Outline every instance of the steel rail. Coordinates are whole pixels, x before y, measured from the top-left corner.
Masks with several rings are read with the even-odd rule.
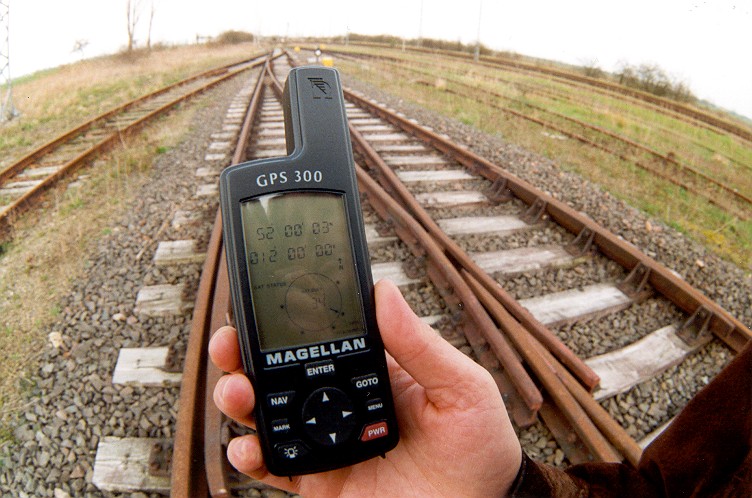
[[[214,387],[224,373],[212,363],[206,360],[206,367],[203,438],[204,438],[203,456],[205,477],[207,481],[209,497],[225,497],[231,495],[231,486],[229,482],[225,455],[226,451],[223,441],[223,424],[226,419],[216,406],[213,400]],[[231,311],[230,292],[224,248],[220,247],[221,252],[213,301],[209,335],[213,335],[220,327],[228,324]],[[218,212],[216,224],[221,228],[221,216]]]
[[[713,194],[678,179],[674,176],[639,160],[627,156],[578,133],[565,129],[555,124],[494,103],[486,103],[494,108],[511,115],[534,123],[567,136],[589,146],[607,153],[632,164],[672,184],[685,189],[724,210],[730,212],[735,210],[731,207],[718,200]],[[665,164],[670,164],[674,166],[678,174],[699,177],[699,180],[709,183],[730,194],[744,204],[752,204],[752,199],[725,184],[690,166],[684,165],[674,159],[655,150],[602,128],[581,121],[576,119],[546,110],[538,106],[525,103],[528,107],[539,110],[604,135],[649,154],[660,160]],[[743,220],[749,219],[748,215],[736,213]],[[447,89],[449,93],[460,94]]]
[[[630,463],[636,464],[641,453],[638,445],[600,406],[584,388],[562,367],[551,355],[545,356],[541,350],[545,350],[506,310],[503,306],[464,269],[457,270],[444,251],[412,214],[382,188],[359,166],[357,172],[359,185],[381,217],[390,221],[403,241],[419,245],[429,259],[433,269],[441,272],[450,293],[457,296],[454,305],[460,313],[485,315],[485,311],[477,311],[478,301],[489,310],[524,359],[534,372],[576,433],[598,461],[622,462],[622,456],[612,448],[611,443],[622,452]],[[481,328],[473,325],[490,342],[503,335],[494,326]],[[472,337],[468,337],[468,342],[473,345]],[[601,432],[608,436],[610,443]],[[510,410],[514,415],[514,405]]]
[[[397,177],[393,171],[355,128],[351,124],[350,132],[355,148],[364,156],[367,163],[378,171],[379,178],[388,184],[388,191],[397,197],[418,220],[444,250],[461,266],[478,278],[485,282],[494,281],[486,272],[482,270],[462,248],[446,234],[418,202]],[[523,307],[494,282],[491,286],[495,289],[493,294],[509,309],[514,309],[518,315],[526,315],[529,330],[572,370],[590,390],[594,389],[599,381],[598,376],[548,329],[537,320]]]
[[[221,439],[222,415],[216,407],[212,398],[213,387],[222,373],[207,359],[206,351],[210,337],[219,327],[227,323],[230,308],[229,287],[223,248],[221,214],[218,208],[205,261],[201,274],[188,343],[180,392],[180,399],[171,469],[171,497],[229,496],[230,488],[224,463],[225,458]],[[251,133],[253,120],[257,114],[264,77],[263,70],[259,75],[233,155],[232,164],[243,161],[243,153]],[[261,61],[268,67],[269,57]]]
[[[703,315],[700,335],[707,329],[738,353],[752,338],[752,331],[717,304],[658,262],[643,253],[638,249],[564,203],[541,191],[529,183],[513,175],[497,165],[439,135],[393,113],[346,89],[345,94],[347,99],[381,117],[409,134],[431,144],[440,151],[452,157],[470,170],[499,185],[529,205],[537,204],[550,218],[572,233],[578,235],[585,230],[592,234],[592,242],[608,257],[630,271],[640,266],[648,275],[648,282],[653,288],[691,316],[699,313]],[[510,309],[514,316],[527,327],[532,317],[518,314],[518,310]],[[494,282],[487,281],[483,284],[497,297],[499,286]]]
[[[630,163],[639,168],[649,172],[667,182],[682,188],[700,197],[723,210],[744,220],[749,219],[749,215],[739,212],[739,208],[728,204],[718,199],[715,194],[702,188],[703,183],[712,185],[732,196],[747,209],[752,202],[752,198],[732,187],[689,165],[680,163],[676,158],[613,132],[605,128],[587,123],[581,120],[552,111],[541,106],[505,96],[495,92],[485,92],[484,95],[511,101],[594,132],[599,133],[657,159],[665,166],[673,166],[674,174],[668,173],[637,158],[628,156],[581,134],[564,128],[554,123],[493,102],[487,102],[478,97],[473,97],[445,87],[444,92],[462,97],[468,97],[484,105],[488,105],[504,113],[554,131]],[[445,79],[453,84],[467,89],[474,93],[480,90],[460,81],[445,77]],[[424,71],[411,67],[404,67],[400,69],[430,76]],[[396,66],[403,62],[393,58],[383,57],[387,62]],[[684,181],[677,179],[676,174],[683,175]],[[345,57],[357,59],[349,54]],[[423,84],[430,85],[429,83],[418,81]],[[697,186],[698,181],[701,186]]]
[[[195,458],[203,454],[204,444],[203,423],[206,386],[205,381],[207,363],[205,359],[208,342],[212,330],[211,326],[222,245],[221,219],[218,211],[202,271],[196,298],[183,369],[171,467],[171,496],[178,498],[203,496],[207,494],[207,481],[203,466],[203,458]]]
[[[632,98],[701,122],[705,124],[730,133],[747,141],[752,141],[752,130],[739,124],[734,123],[700,110],[675,101],[654,95],[647,92],[626,87],[622,85],[586,76],[563,70],[491,56],[481,56],[478,64],[494,68],[502,67],[511,70],[532,72],[556,77],[567,82],[573,82],[600,89],[609,92],[628,96]],[[416,47],[408,47],[408,51],[430,54],[441,54],[464,60],[472,59],[473,55],[444,50],[429,49]],[[363,44],[367,46],[372,44]]]
[[[29,153],[19,160],[0,171],[0,184],[4,181],[61,144],[67,142],[71,138],[79,135],[95,125],[127,110],[134,106],[199,79],[214,76],[228,71],[235,66],[250,63],[260,57],[255,56],[250,58],[199,73],[139,97],[107,111],[64,133]]]
[[[503,337],[495,333],[496,329],[488,315],[466,285],[462,285],[462,280],[458,273],[444,276],[451,281],[454,292],[461,295],[464,306],[468,308],[471,316],[484,337],[485,341],[474,338],[470,342],[479,354],[483,352],[483,342],[487,342],[503,366],[516,390],[531,413],[536,413],[542,403],[542,396],[511,347]],[[419,254],[424,250],[428,252],[437,252],[433,248],[434,241],[427,236],[419,235],[417,231],[411,231],[421,242],[422,249],[415,249]],[[281,84],[276,78],[272,78],[272,86],[277,96],[281,98],[283,89]],[[358,144],[358,138],[352,134],[360,134],[350,125],[350,133],[353,144]],[[440,269],[448,266],[449,260],[444,257],[438,265]],[[523,420],[532,419],[528,413]],[[493,367],[493,362],[488,362],[489,367]],[[358,174],[359,182],[362,175]]]
[[[205,433],[204,459],[210,497],[224,497],[231,496],[231,486],[225,455],[225,446],[222,438],[223,432],[223,425],[226,419],[213,402],[213,388],[223,373],[210,362],[207,368],[206,385],[206,400],[204,408]],[[258,79],[248,106],[231,161],[231,165],[245,161],[247,157],[246,150],[253,131],[255,121],[258,115],[263,93],[266,86],[265,80],[270,69],[271,58],[267,58]],[[223,301],[214,303],[217,313],[212,320],[211,335],[220,327],[230,323],[231,305],[229,298],[230,293],[225,258],[223,250],[221,276],[216,288],[220,289]],[[221,213],[218,212],[217,222],[221,227]]]
[[[29,205],[30,201],[97,155],[107,150],[124,137],[134,133],[139,130],[148,122],[183,102],[263,62],[249,62],[259,57],[255,57],[243,63],[238,63],[205,72],[139,98],[101,115],[51,141],[7,168],[0,175],[0,182],[4,182],[30,164],[89,129],[124,111],[173,89],[203,78],[221,75],[208,82],[153,110],[123,128],[111,133],[65,163],[54,173],[48,176],[32,189],[16,199],[0,211],[0,228],[6,229],[10,218],[18,214]],[[239,65],[240,69],[230,70]]]

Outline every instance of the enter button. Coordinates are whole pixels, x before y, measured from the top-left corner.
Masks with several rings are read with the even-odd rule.
[[[387,436],[389,432],[388,431],[387,423],[384,421],[365,426],[363,430],[360,439],[361,441],[365,442]]]

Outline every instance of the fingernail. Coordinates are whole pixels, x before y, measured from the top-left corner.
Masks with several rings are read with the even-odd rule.
[[[224,401],[225,391],[228,379],[228,376],[222,376],[217,382],[214,389],[213,398],[215,403],[221,410],[224,405]]]
[[[229,462],[237,468],[244,468],[252,458],[252,448],[250,442],[241,437],[238,437],[231,440],[228,445],[227,454]]]

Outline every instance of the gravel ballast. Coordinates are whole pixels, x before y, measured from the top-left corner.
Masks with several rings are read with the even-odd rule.
[[[150,180],[142,186],[125,217],[113,221],[111,233],[103,236],[92,253],[81,256],[89,262],[86,276],[74,283],[68,296],[60,304],[61,314],[46,333],[62,339],[58,347],[49,342],[29,370],[27,406],[14,417],[12,441],[0,448],[0,492],[3,496],[54,497],[103,495],[91,482],[97,443],[106,436],[171,438],[178,406],[178,388],[148,388],[112,385],[111,378],[120,347],[174,346],[178,351],[184,350],[191,319],[190,309],[178,316],[146,317],[134,314],[136,296],[141,286],[168,283],[184,283],[191,302],[202,269],[199,263],[174,267],[156,267],[152,260],[159,230],[177,209],[203,213],[199,220],[175,229],[168,223],[159,240],[197,239],[205,241],[214,218],[216,199],[194,199],[195,188],[204,181],[194,177],[214,133],[220,130],[226,108],[246,81],[240,79],[209,93],[193,118],[192,129],[181,144],[158,157],[153,166]],[[681,275],[687,281],[749,326],[752,322],[752,280],[745,273],[669,227],[651,219],[578,176],[561,170],[556,164],[503,141],[395,98],[343,75],[346,85],[368,94],[427,125],[573,206]],[[702,352],[645,384],[602,403],[637,439],[674,416],[692,395],[721,369],[732,356],[724,345],[713,341]],[[597,354],[624,345],[623,329],[643,335],[655,325],[642,317],[644,309],[668,307],[662,299],[652,297],[617,320],[608,316],[579,326],[562,326],[557,331],[582,356]],[[532,457],[563,466],[567,461],[546,428],[538,424],[519,433],[526,450]],[[422,316],[441,313],[445,305],[431,285],[420,284],[405,292],[410,302]],[[594,262],[583,265],[581,286],[593,279],[617,278],[623,273],[609,263]],[[390,256],[411,257],[403,246],[393,244],[374,255],[378,261],[387,261]],[[527,275],[504,279],[516,296],[525,297]],[[467,354],[469,349],[444,321],[438,325],[444,335]],[[570,237],[555,227],[536,235],[557,243]],[[535,277],[549,283],[552,290],[566,287],[563,274]],[[509,245],[523,246],[530,240],[523,234],[510,239]],[[492,209],[490,214],[506,213],[510,208],[502,206]],[[581,329],[600,340],[582,339]],[[369,220],[377,218],[366,208]],[[477,241],[465,241],[468,248]]]
[[[112,384],[112,376],[120,348],[128,347],[173,346],[178,353],[185,350],[191,319],[191,309],[177,315],[151,318],[134,312],[138,290],[147,285],[185,283],[186,300],[192,303],[201,271],[201,263],[159,267],[154,264],[153,257],[159,240],[195,239],[205,241],[213,223],[218,199],[195,198],[197,186],[205,181],[195,176],[196,168],[205,166],[204,156],[211,141],[210,134],[219,131],[229,102],[247,81],[240,78],[207,93],[199,102],[185,141],[155,159],[147,180],[134,196],[132,204],[122,219],[112,221],[110,234],[103,236],[91,253],[81,256],[86,259],[87,274],[74,283],[69,293],[59,305],[61,310],[58,320],[48,330],[49,336],[60,340],[57,347],[50,340],[41,353],[37,364],[29,366],[27,405],[13,423],[13,441],[0,449],[0,495],[30,497],[103,496],[92,483],[93,465],[98,443],[106,436],[172,438],[178,406],[179,387],[135,387]],[[200,214],[196,220],[176,228],[169,222],[178,209]]]

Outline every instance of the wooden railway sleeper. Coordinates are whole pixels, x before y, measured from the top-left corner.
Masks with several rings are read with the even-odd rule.
[[[517,391],[529,410],[523,417],[518,410],[512,412],[518,425],[529,425],[534,420],[537,410],[542,402],[542,396],[519,361],[519,359],[504,338],[497,334],[495,326],[470,289],[450,262],[442,249],[416,220],[395,200],[391,197],[360,167],[356,167],[358,182],[362,191],[376,204],[382,204],[381,210],[387,209],[392,217],[401,221],[423,245],[430,261],[441,271],[442,279],[438,285],[439,291],[451,289],[455,293],[467,316],[473,320],[473,326],[464,328],[468,342],[475,351],[479,361],[493,375],[500,361],[515,388],[509,391],[500,376],[494,376],[501,392]],[[491,350],[485,350],[490,346]]]

